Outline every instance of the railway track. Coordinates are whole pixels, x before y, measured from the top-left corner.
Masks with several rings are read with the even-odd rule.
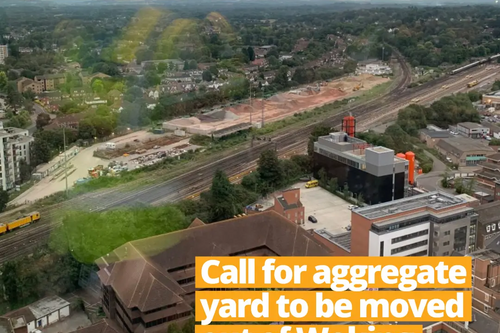
[[[436,87],[449,81],[456,80],[458,76],[441,78],[424,85],[411,89],[407,88],[411,81],[411,73],[407,64],[399,57],[399,61],[403,75],[389,92],[373,100],[349,108],[344,111],[333,116],[326,120],[313,123],[293,132],[282,134],[272,138],[272,142],[256,141],[253,147],[237,152],[230,156],[199,167],[184,174],[164,182],[144,187],[137,191],[125,192],[115,189],[111,189],[84,195],[72,200],[41,209],[42,220],[34,225],[0,238],[0,263],[31,253],[34,248],[48,241],[52,232],[61,222],[60,213],[66,210],[76,209],[84,211],[101,212],[112,209],[124,207],[137,207],[162,204],[196,196],[201,192],[209,187],[214,173],[219,169],[224,171],[230,177],[252,169],[261,153],[268,149],[276,149],[280,155],[286,154],[296,150],[305,148],[309,136],[313,128],[320,124],[332,126],[338,126],[344,116],[351,114],[357,118],[358,122],[373,118],[376,114],[399,106],[400,102],[436,89]],[[460,76],[465,76],[465,72]]]

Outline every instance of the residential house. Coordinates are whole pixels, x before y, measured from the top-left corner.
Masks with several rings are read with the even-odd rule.
[[[198,63],[198,69],[202,70],[200,71],[208,70],[210,67],[215,66],[218,64],[216,63]]]
[[[296,43],[294,46],[292,53],[295,53],[304,51],[309,45],[309,43],[311,42],[304,38],[300,38]]]
[[[61,74],[50,74],[39,76],[35,76],[34,81],[41,83],[43,86],[43,90],[46,91],[50,91],[54,90],[59,86],[57,85],[63,84],[66,82],[66,78],[64,74],[60,73]]]
[[[74,88],[71,89],[71,97],[77,99],[83,99],[92,98],[93,96],[93,92],[91,88],[86,86],[82,87]]]
[[[267,59],[263,58],[258,58],[260,59],[256,59],[250,63],[253,65],[259,67],[265,67],[269,64],[268,63]]]
[[[62,98],[62,93],[58,91],[45,91],[39,95],[39,99],[42,103],[47,104],[49,104],[55,102],[60,101],[64,98]]]
[[[160,95],[159,88],[155,88],[147,91],[146,92],[147,97],[153,100],[158,100]]]
[[[98,97],[91,99],[85,99],[84,104],[93,108],[97,108],[100,105],[107,105],[107,100],[103,99],[101,99]]]
[[[29,47],[19,47],[19,52],[22,53],[28,54],[33,53],[34,49]]]
[[[84,113],[76,113],[74,114],[70,114],[52,119],[50,123],[43,128],[46,130],[51,130],[64,127],[69,129],[78,130],[79,122],[87,115]]]
[[[17,89],[19,93],[23,93],[29,91],[30,89],[33,93],[38,94],[43,93],[44,89],[43,83],[35,81],[31,79],[23,77],[21,77],[16,81],[17,87]]]
[[[268,45],[264,46],[256,46],[253,48],[254,50],[255,57],[256,59],[263,58],[266,56],[269,51],[270,50],[277,46],[271,45]]]
[[[40,300],[30,305],[4,315],[5,318],[10,318],[17,328],[16,333],[18,329],[26,328],[28,333],[32,332],[36,329],[42,329],[61,320],[62,320],[70,315],[70,303],[63,299],[57,296],[52,296]]]
[[[191,82],[194,80],[193,79],[190,74],[186,71],[182,71],[184,72],[176,72],[169,75],[169,74],[166,75],[168,76],[161,81],[165,82]]]
[[[440,154],[451,159],[452,162],[460,167],[471,167],[478,166],[479,162],[486,161],[488,155],[493,155],[495,152],[489,147],[478,140],[461,137],[453,137],[455,138],[442,139],[434,146]]]
[[[300,188],[293,188],[280,192],[282,193],[274,198],[274,205],[271,210],[273,210],[282,216],[283,216],[292,222],[296,224],[303,225],[305,224],[305,209],[300,200]]]

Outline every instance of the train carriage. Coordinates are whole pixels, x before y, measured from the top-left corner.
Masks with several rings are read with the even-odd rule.
[[[2,235],[6,233],[7,231],[7,225],[5,224],[0,224],[0,235]]]
[[[9,232],[14,230],[20,228],[30,225],[32,223],[37,222],[40,218],[40,213],[38,212],[32,212],[7,224],[6,227]]]

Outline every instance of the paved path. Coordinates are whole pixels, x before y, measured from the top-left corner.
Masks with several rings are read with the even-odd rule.
[[[443,162],[427,151],[425,151],[425,154],[433,159],[433,167],[432,171],[426,174],[422,174],[417,176],[416,180],[419,187],[431,191],[439,190],[443,190],[449,192],[453,192],[453,189],[445,189],[441,187],[441,183],[442,176],[448,168]]]

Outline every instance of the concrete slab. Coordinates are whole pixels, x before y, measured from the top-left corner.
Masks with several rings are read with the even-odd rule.
[[[347,208],[351,204],[336,196],[324,189],[320,187],[306,189],[304,183],[298,183],[293,186],[301,188],[301,201],[305,208],[306,222],[304,226],[305,229],[313,229],[317,230],[321,229],[325,229],[333,234],[337,234],[346,232],[346,228],[351,222],[351,211]],[[312,223],[306,219],[311,215],[314,216],[319,221],[316,223]]]
[[[63,320],[41,330],[44,333],[54,333],[71,332],[75,331],[79,328],[86,327],[91,325],[91,321],[88,319],[87,315],[83,312],[76,312],[65,318]]]

